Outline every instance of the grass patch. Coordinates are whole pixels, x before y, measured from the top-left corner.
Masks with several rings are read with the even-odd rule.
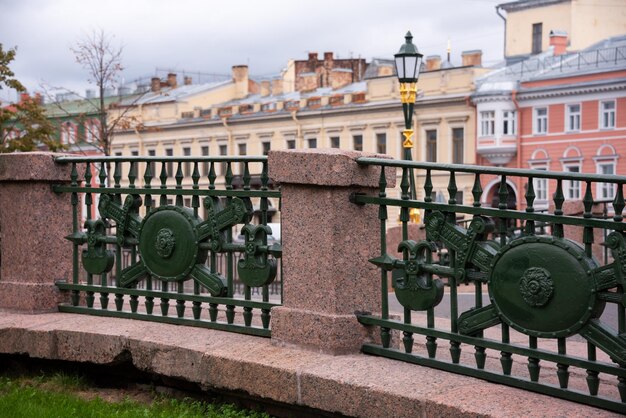
[[[163,418],[178,417],[193,418],[197,417],[260,418],[270,418],[267,414],[249,410],[243,410],[229,404],[215,404],[186,398],[178,400],[151,393],[150,400],[141,402],[126,396],[120,401],[110,402],[99,397],[100,389],[93,387],[87,379],[78,375],[59,373],[50,375],[22,376],[0,376],[0,416],[16,418],[103,417],[118,417],[123,418],[148,417]]]

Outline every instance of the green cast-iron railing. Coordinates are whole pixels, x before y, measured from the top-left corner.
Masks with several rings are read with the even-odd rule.
[[[57,282],[59,289],[70,292],[70,302],[59,305],[59,311],[104,316],[128,318],[225,330],[260,336],[270,336],[271,308],[281,303],[282,292],[274,283],[279,283],[281,246],[278,242],[268,245],[273,230],[268,225],[280,202],[280,191],[274,190],[268,175],[267,157],[57,157],[56,164],[71,164],[69,184],[53,186],[54,192],[70,194],[72,208],[73,230],[66,238],[72,243],[73,265],[72,280]],[[233,232],[239,225],[243,240],[233,239]]]
[[[359,158],[357,163],[367,166],[392,167],[402,170],[399,199],[387,197],[387,181],[381,169],[379,196],[353,195],[353,203],[379,205],[381,255],[369,261],[381,269],[382,316],[363,314],[356,315],[362,324],[380,327],[381,344],[364,344],[364,352],[463,374],[625,413],[626,401],[626,255],[623,187],[626,177],[481,167],[367,158]],[[582,186],[582,215],[564,215],[564,188],[573,184]],[[402,239],[397,248],[387,248],[388,211],[395,206],[400,212]],[[594,191],[614,194],[611,219],[594,218]],[[409,236],[409,212],[413,207],[425,210],[425,240]],[[509,179],[520,180],[525,189],[523,210],[509,209]],[[554,192],[548,212],[535,211],[536,185],[549,185]],[[472,204],[456,201],[458,175],[470,176]],[[438,203],[432,200],[433,178],[447,177],[448,202]],[[410,200],[410,170],[417,170],[424,178],[422,200]],[[498,207],[485,207],[482,202],[484,184],[495,178]],[[610,257],[600,263],[593,254],[602,254],[602,245],[610,250]],[[394,316],[393,308],[394,298],[388,293],[390,280],[399,306]],[[472,221],[464,227],[457,223],[457,216],[470,216]]]

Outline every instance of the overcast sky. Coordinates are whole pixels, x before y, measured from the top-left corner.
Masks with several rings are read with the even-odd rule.
[[[247,64],[253,76],[269,76],[278,73],[290,59],[305,59],[308,51],[332,51],[341,58],[360,57],[369,60],[373,57],[391,58],[403,42],[405,31],[411,30],[419,50],[425,55],[439,54],[445,59],[448,38],[451,44],[453,64],[460,64],[461,51],[483,49],[483,63],[494,63],[502,58],[504,25],[494,8],[504,0],[240,0],[223,1],[203,0],[0,0],[0,41],[6,49],[17,45],[18,51],[12,67],[17,77],[31,91],[40,89],[42,83],[65,87],[83,92],[88,86],[86,73],[75,61],[70,49],[81,37],[95,29],[102,29],[123,46],[124,77],[126,81],[154,74],[156,67],[210,73],[229,74],[232,65]],[[4,100],[16,98],[2,89],[0,96]]]

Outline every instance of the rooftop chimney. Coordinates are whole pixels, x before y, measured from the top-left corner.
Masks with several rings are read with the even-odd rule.
[[[270,81],[268,80],[262,80],[261,83],[260,93],[261,97],[265,97],[270,95]]]
[[[462,51],[462,66],[471,66],[480,67],[482,64],[482,50],[472,50],[468,51]]]
[[[168,73],[167,78],[167,85],[173,89],[177,87],[177,75],[174,73]]]
[[[159,77],[152,77],[151,80],[151,91],[156,93],[160,92],[161,87],[161,83]]]
[[[318,53],[316,52],[309,52],[308,55],[308,60],[311,61],[317,61],[318,57]]]
[[[324,52],[324,61],[327,62],[332,62],[333,60],[333,52]]]
[[[272,94],[276,96],[279,95],[283,94],[283,79],[281,78],[274,78],[272,81]]]
[[[550,33],[550,46],[554,46],[554,56],[560,55],[566,52],[568,41],[568,37],[567,32],[558,30],[551,30]]]
[[[440,70],[441,66],[441,57],[438,55],[433,55],[431,56],[427,56],[426,59],[426,71]]]
[[[248,65],[238,65],[232,67],[232,75],[236,90],[236,98],[242,98],[247,96],[249,92]]]

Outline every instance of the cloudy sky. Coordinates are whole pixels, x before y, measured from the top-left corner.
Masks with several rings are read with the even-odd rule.
[[[391,57],[403,42],[404,32],[411,30],[416,44],[424,55],[438,54],[445,58],[448,39],[451,43],[453,64],[460,63],[460,55],[463,50],[483,49],[483,63],[494,63],[502,58],[503,42],[503,23],[494,10],[502,0],[177,0],[0,0],[0,42],[6,48],[17,46],[18,50],[12,69],[29,90],[39,90],[42,83],[83,91],[89,87],[85,71],[75,61],[70,49],[79,39],[94,30],[102,29],[123,46],[124,79],[128,81],[152,75],[157,67],[228,75],[231,65],[248,64],[252,75],[267,76],[278,73],[290,59],[304,59],[309,51],[332,51],[341,58],[354,57]],[[0,100],[14,99],[15,95],[0,89]]]

